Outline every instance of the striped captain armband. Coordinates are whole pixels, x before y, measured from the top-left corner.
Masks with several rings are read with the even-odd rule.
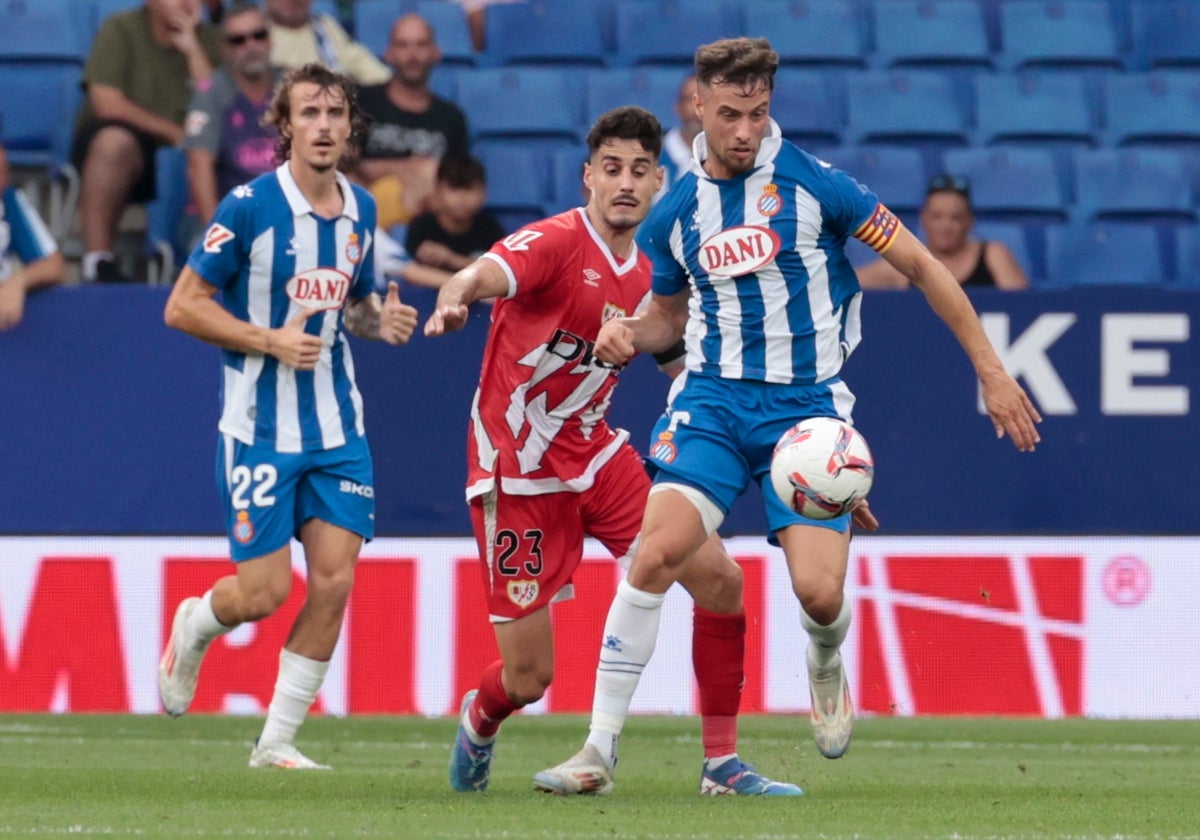
[[[879,203],[868,220],[864,223],[854,232],[854,236],[880,254],[884,254],[893,242],[900,226],[900,220],[884,204]]]

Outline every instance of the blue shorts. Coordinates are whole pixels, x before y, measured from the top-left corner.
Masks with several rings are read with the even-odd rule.
[[[699,488],[727,514],[753,478],[761,487],[765,506],[770,541],[776,545],[775,532],[790,525],[805,524],[845,532],[851,523],[849,513],[829,520],[810,519],[794,512],[780,500],[770,484],[771,455],[778,440],[793,424],[810,417],[825,416],[849,419],[855,397],[839,378],[814,385],[788,385],[711,377],[691,372],[685,386],[655,426],[646,465],[656,483],[675,482]]]
[[[357,438],[340,447],[317,452],[299,453],[281,453],[266,447],[248,445],[227,435],[220,435],[217,451],[217,485],[225,511],[232,558],[235,562],[261,557],[285,546],[307,520],[316,518],[358,534],[368,541],[374,536],[374,496],[372,460],[366,438]]]

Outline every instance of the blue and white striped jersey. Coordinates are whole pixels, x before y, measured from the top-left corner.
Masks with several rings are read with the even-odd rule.
[[[638,244],[654,262],[653,292],[671,297],[691,285],[690,312],[685,334],[688,370],[725,378],[809,385],[833,378],[860,339],[861,289],[843,248],[852,234],[883,253],[892,242],[899,223],[872,193],[849,176],[783,140],[777,124],[772,120],[752,170],[728,180],[712,180],[700,167],[708,152],[703,133],[695,139],[692,167],[655,206],[638,233]]]
[[[331,220],[316,215],[285,164],[229,192],[218,207],[212,223],[188,260],[188,265],[207,282],[221,289],[223,306],[236,317],[264,327],[279,328],[303,309],[322,310],[307,320],[306,332],[322,336],[325,344],[315,371],[298,371],[268,355],[223,351],[222,413],[219,430],[245,443],[271,447],[280,452],[305,452],[335,448],[364,433],[361,397],[355,383],[354,367],[342,317],[344,303],[368,296],[375,288],[373,237],[376,220],[375,201],[366,191],[337,174],[345,205],[340,216]]]
[[[25,265],[44,258],[58,251],[58,245],[38,213],[22,191],[11,186],[4,189],[0,203],[0,282],[8,277],[14,270],[10,254],[15,253]]]

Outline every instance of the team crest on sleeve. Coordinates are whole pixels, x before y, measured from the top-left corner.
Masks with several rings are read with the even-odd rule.
[[[778,191],[778,185],[769,182],[763,189],[763,193],[759,198],[756,205],[758,212],[767,217],[772,217],[778,214],[783,206],[783,201]]]
[[[514,580],[507,582],[506,590],[509,600],[519,607],[524,608],[535,602],[540,591],[539,584],[536,580]]]
[[[652,445],[650,451],[650,457],[663,463],[669,463],[673,462],[677,454],[677,448],[673,441],[674,434],[670,431],[663,431]]]
[[[899,220],[883,203],[879,203],[871,217],[855,231],[854,236],[881,254],[890,246],[899,228]]]
[[[350,276],[336,269],[330,268],[313,268],[295,275],[286,283],[286,292],[289,298],[299,306],[314,310],[327,310],[341,308],[347,297],[352,281]]]
[[[346,248],[346,257],[349,262],[356,265],[360,260],[362,255],[361,245],[357,233],[352,231],[348,237]]]
[[[237,513],[236,521],[233,527],[233,536],[236,541],[243,544],[248,543],[255,537],[255,530],[247,511],[243,510]]]
[[[209,228],[204,237],[203,245],[205,253],[220,253],[222,246],[235,238],[235,234],[230,230],[219,223],[214,223]]]

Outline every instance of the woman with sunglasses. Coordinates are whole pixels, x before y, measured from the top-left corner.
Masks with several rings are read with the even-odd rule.
[[[918,219],[929,251],[944,264],[965,288],[990,287],[1007,290],[1027,289],[1029,285],[1028,278],[1010,250],[1001,242],[972,239],[971,235],[974,218],[970,200],[970,184],[966,177],[942,174],[930,180]],[[885,260],[879,259],[857,270],[860,285],[865,289],[907,289],[909,281]]]

